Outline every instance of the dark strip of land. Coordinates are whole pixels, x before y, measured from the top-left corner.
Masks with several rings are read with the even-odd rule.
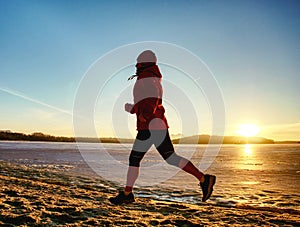
[[[133,143],[134,139],[122,138],[114,138],[110,137],[106,138],[75,137],[54,136],[41,133],[42,132],[36,132],[31,134],[27,134],[15,132],[7,131],[0,131],[0,140],[17,141],[35,141],[58,142],[79,142],[100,143],[98,142],[105,143]],[[274,141],[273,139],[269,139],[261,137],[253,137],[231,136],[224,136],[197,135],[193,136],[185,137],[174,139],[172,140],[174,144],[300,144],[300,141]]]

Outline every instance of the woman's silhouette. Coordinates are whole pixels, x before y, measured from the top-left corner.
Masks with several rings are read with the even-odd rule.
[[[187,159],[176,154],[168,132],[168,124],[165,115],[165,110],[162,104],[163,89],[161,84],[162,76],[156,63],[157,59],[154,53],[150,50],[146,50],[139,55],[137,59],[136,70],[136,75],[130,77],[129,79],[137,78],[133,91],[134,100],[134,104],[125,104],[125,110],[132,114],[136,114],[137,120],[137,130],[138,132],[129,159],[129,166],[127,174],[127,180],[125,189],[119,192],[118,196],[108,199],[114,204],[130,203],[134,201],[133,187],[137,177],[138,179],[140,163],[148,149],[154,144],[157,150],[167,163],[178,167],[190,174],[196,177],[199,182],[203,194],[202,201],[206,201],[211,196],[216,179],[216,177],[212,175],[204,174],[200,171]]]

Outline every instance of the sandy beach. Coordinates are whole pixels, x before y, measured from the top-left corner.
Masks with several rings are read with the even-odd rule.
[[[252,226],[256,225],[273,226],[299,226],[300,220],[300,213],[296,211],[280,210],[251,209],[251,207],[232,208],[224,206],[222,207],[203,203],[195,204],[189,204],[181,202],[172,202],[143,198],[137,198],[135,203],[126,205],[116,206],[110,204],[108,198],[114,195],[118,187],[112,183],[99,179],[76,176],[67,172],[63,173],[55,168],[43,167],[38,168],[30,166],[0,161],[0,182],[1,186],[0,195],[0,224],[3,226],[215,226]]]

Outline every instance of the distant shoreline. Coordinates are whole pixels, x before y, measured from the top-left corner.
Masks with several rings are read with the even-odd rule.
[[[58,137],[44,134],[40,132],[36,132],[31,134],[27,134],[15,132],[7,131],[0,131],[0,141],[30,141],[53,142],[78,142],[97,143],[101,142],[102,143],[133,143],[134,139],[124,138],[111,138],[113,137],[101,138],[77,137],[78,138],[70,137],[61,137],[63,136]],[[194,136],[184,137],[172,140],[174,144],[300,144],[300,141],[274,141],[274,140],[261,137],[252,137],[230,136],[223,136],[225,137],[220,136],[200,135],[196,135]]]

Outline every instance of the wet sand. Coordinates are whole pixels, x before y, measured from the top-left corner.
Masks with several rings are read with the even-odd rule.
[[[116,194],[118,187],[112,183],[100,179],[75,175],[57,168],[42,167],[38,168],[19,164],[0,161],[0,225],[5,226],[117,226],[230,226],[234,225],[239,226],[252,226],[256,225],[273,226],[300,226],[300,213],[296,211],[290,212],[287,210],[275,210],[253,209],[245,207],[235,208],[223,206],[224,207],[204,203],[194,204],[189,204],[181,202],[172,202],[143,198],[137,198],[135,203],[126,205],[114,206],[109,203],[108,198]]]

